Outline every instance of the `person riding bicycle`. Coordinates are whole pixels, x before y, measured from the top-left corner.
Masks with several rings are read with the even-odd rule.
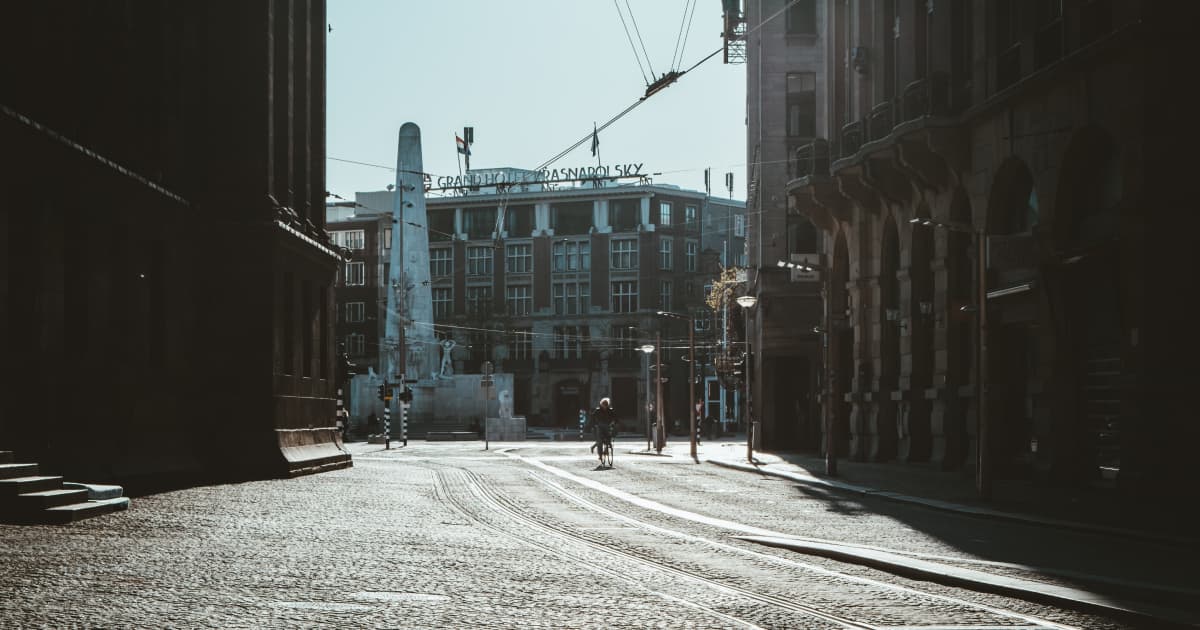
[[[615,413],[611,408],[611,400],[606,397],[601,399],[598,407],[591,414],[590,424],[595,436],[595,442],[590,449],[594,452],[602,443],[611,443],[612,437],[616,434],[617,424]]]

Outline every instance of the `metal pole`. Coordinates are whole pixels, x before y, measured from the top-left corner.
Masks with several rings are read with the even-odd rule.
[[[656,333],[656,367],[655,371],[656,393],[656,425],[657,429],[656,452],[661,454],[662,447],[665,442],[663,415],[662,384],[661,339],[661,331]]]
[[[986,285],[987,259],[987,236],[985,230],[976,230],[975,234],[977,261],[977,380],[976,393],[977,415],[977,489],[981,498],[986,500],[991,498],[992,485],[990,443],[990,429],[987,416],[987,398],[986,391],[988,379],[987,352],[987,289]]]
[[[751,376],[751,350],[749,320],[749,307],[744,307],[745,356],[743,369],[745,380],[746,414],[747,436],[747,456],[748,462],[753,463],[753,420],[751,390],[750,378]]]
[[[689,416],[691,417],[690,428],[690,454],[694,461],[698,461],[697,454],[697,427],[695,391],[695,358],[694,335],[694,320],[689,317],[686,321],[689,328]]]
[[[836,440],[834,434],[834,416],[832,409],[834,402],[834,376],[831,363],[832,344],[832,332],[831,299],[833,294],[832,271],[827,264],[826,273],[826,293],[824,301],[823,324],[823,360],[825,375],[825,397],[823,409],[826,438],[826,453],[825,462],[827,476],[837,476]]]
[[[385,394],[384,399],[384,426],[385,450],[390,450],[390,420],[391,392],[388,382],[385,379],[384,384],[384,390]]]
[[[647,447],[647,453],[651,450],[652,446],[653,432],[651,427],[652,421],[650,399],[651,386],[650,381],[650,361],[649,354],[643,353],[645,361],[645,407]]]

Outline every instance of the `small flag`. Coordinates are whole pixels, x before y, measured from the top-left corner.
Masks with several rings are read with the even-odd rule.
[[[599,143],[598,136],[598,131],[594,122],[594,128],[591,147],[591,153],[594,157],[597,155]]]
[[[456,134],[457,153],[470,156],[470,150],[465,140]]]

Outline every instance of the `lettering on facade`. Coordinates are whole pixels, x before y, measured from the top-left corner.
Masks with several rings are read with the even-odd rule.
[[[491,186],[510,184],[541,184],[590,179],[600,179],[616,177],[642,177],[646,175],[643,171],[644,163],[630,163],[613,165],[557,169],[545,169],[538,171],[517,171],[508,169],[491,172],[470,173],[456,176],[439,176],[436,181],[438,187],[442,189]]]

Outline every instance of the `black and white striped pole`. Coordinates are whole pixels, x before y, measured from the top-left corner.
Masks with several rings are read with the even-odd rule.
[[[390,407],[392,398],[392,394],[390,386],[386,380],[385,380],[382,386],[382,398],[384,402],[384,428],[385,450],[390,450]]]

